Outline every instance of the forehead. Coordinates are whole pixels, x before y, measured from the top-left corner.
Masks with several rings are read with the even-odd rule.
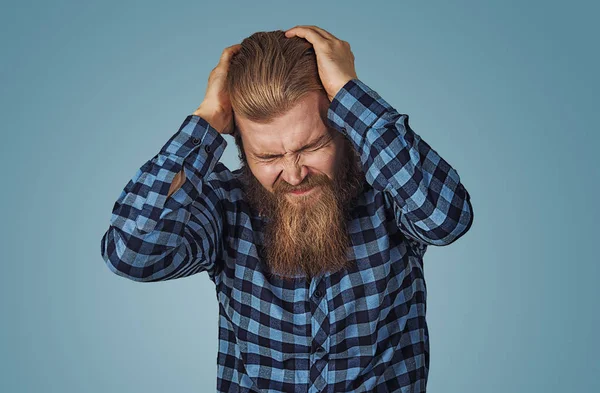
[[[327,112],[329,105],[329,101],[325,95],[319,92],[310,92],[305,95],[291,110],[267,124],[256,123],[236,115],[235,120],[240,131],[245,149],[257,154],[263,154],[267,153],[280,154],[297,149],[328,132],[327,119]]]

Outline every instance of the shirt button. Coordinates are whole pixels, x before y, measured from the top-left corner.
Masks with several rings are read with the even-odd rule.
[[[205,146],[204,148],[207,153],[210,153],[211,151],[211,149],[209,145],[205,145]]]
[[[194,137],[192,140],[192,143],[196,145],[200,143],[200,139]]]
[[[315,297],[317,298],[321,298],[323,294],[322,293],[321,291],[317,289],[314,293]]]
[[[322,346],[318,345],[317,346],[313,346],[312,351],[314,353],[320,353],[322,354],[327,352],[325,350]]]
[[[342,127],[342,130],[345,134],[347,131],[345,127]]]

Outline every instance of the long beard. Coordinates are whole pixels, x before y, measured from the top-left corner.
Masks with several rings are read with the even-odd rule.
[[[348,250],[350,242],[347,229],[348,214],[356,197],[362,190],[364,178],[359,159],[349,141],[346,140],[345,165],[341,166],[333,181],[325,175],[308,175],[298,187],[281,180],[274,188],[274,193],[267,191],[254,176],[246,164],[242,165],[242,180],[245,185],[245,198],[252,208],[266,216],[265,235],[266,264],[271,273],[279,276],[284,279],[305,275],[308,279],[326,272],[335,272],[349,265]],[[295,203],[288,200],[287,193],[292,190],[313,188],[317,187],[305,196],[294,196]]]

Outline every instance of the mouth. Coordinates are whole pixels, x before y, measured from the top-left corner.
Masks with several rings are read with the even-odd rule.
[[[300,196],[301,195],[306,195],[314,191],[316,187],[313,187],[309,189],[292,191],[288,192],[288,194]]]

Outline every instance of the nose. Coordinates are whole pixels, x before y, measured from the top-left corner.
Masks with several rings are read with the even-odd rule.
[[[300,163],[298,159],[288,159],[284,165],[282,171],[282,179],[291,185],[296,186],[300,184],[308,174],[308,168]]]

